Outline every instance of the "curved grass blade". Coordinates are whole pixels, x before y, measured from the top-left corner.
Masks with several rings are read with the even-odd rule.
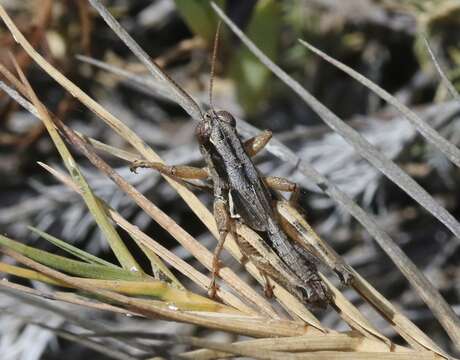
[[[421,34],[421,36],[423,40],[429,54],[438,73],[441,78],[442,83],[446,86],[447,89],[450,94],[456,101],[460,101],[460,96],[454,85],[452,83],[448,78],[441,66],[437,60],[433,50],[425,34]]]

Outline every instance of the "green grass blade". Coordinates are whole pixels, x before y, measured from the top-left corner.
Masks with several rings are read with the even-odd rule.
[[[29,230],[30,230],[51,243],[78,258],[83,260],[88,263],[93,264],[118,268],[117,266],[109,262],[99,258],[76,247],[64,241],[49,234],[34,227],[28,226]]]
[[[87,206],[95,220],[108,242],[113,252],[124,269],[135,269],[140,272],[142,271],[140,267],[121,239],[115,228],[108,218],[106,213],[96,198],[64,142],[53,123],[47,110],[37,97],[19,66],[16,63],[16,68],[23,83],[26,88],[30,98],[37,110],[40,118],[44,124],[67,168],[72,177],[78,184],[81,190],[82,196]]]
[[[14,250],[19,253],[42,264],[73,275],[89,278],[109,280],[139,280],[142,278],[142,274],[138,272],[131,272],[120,268],[104,266],[96,264],[90,264],[75,260],[69,259],[65,257],[49,253],[49,252],[31,247],[14,240],[7,238],[6,236],[0,235],[0,245],[1,245]]]

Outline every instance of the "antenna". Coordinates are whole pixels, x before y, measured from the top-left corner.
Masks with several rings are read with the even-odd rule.
[[[210,80],[209,89],[209,103],[210,107],[214,112],[213,99],[213,84],[215,69],[215,64],[217,56],[217,51],[219,43],[219,38],[221,25],[221,21],[219,20],[216,31],[214,41],[212,57],[211,64]]]

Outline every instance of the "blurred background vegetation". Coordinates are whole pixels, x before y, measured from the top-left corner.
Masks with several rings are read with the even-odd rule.
[[[409,123],[368,89],[308,51],[296,40],[304,39],[358,71],[394,95],[456,145],[460,142],[460,104],[447,114],[439,106],[452,100],[442,85],[420,34],[426,34],[440,64],[456,88],[460,87],[460,1],[451,0],[347,0],[250,0],[246,1],[218,1],[230,16],[267,55],[325,104],[403,168],[458,219],[459,215],[459,171],[438,152],[420,138]],[[250,54],[229,31],[223,29],[216,66],[214,93],[216,107],[226,109],[262,129],[269,128],[282,141],[376,217],[381,225],[437,287],[456,311],[460,313],[460,248],[450,232],[358,155],[342,139],[323,124],[307,106]],[[85,61],[77,55],[90,57],[141,76],[148,76],[117,37],[94,12],[85,0],[1,0],[32,45],[68,77],[119,117],[172,164],[200,164],[200,155],[194,138],[193,123],[179,108],[142,86]],[[102,257],[113,260],[86,209],[77,196],[58,184],[37,165],[37,160],[60,167],[60,159],[42,125],[2,93],[0,99],[0,232],[42,247],[47,247],[29,232],[27,225],[33,225]],[[114,0],[105,2],[107,7],[150,56],[196,99],[208,101],[210,59],[217,18],[205,0]],[[389,299],[402,307],[410,318],[442,346],[453,351],[447,337],[429,312],[388,258],[364,230],[329,198],[315,191],[313,185],[292,167],[265,153],[256,160],[262,172],[287,177],[300,183],[307,191],[301,202],[314,228],[357,270]],[[123,148],[125,144],[34,64],[2,26],[0,30],[0,63],[12,69],[7,52],[13,52],[44,104],[74,128],[106,143]],[[69,343],[53,340],[53,336],[24,326],[20,319],[0,313],[0,351],[10,359],[83,358],[82,353]],[[109,159],[121,174],[145,193],[189,232],[211,248],[214,243],[203,227],[167,184],[152,172],[130,173],[125,162]],[[170,236],[141,212],[107,179],[76,155],[93,189],[126,217],[168,246],[173,246]],[[2,296],[0,307],[15,307],[18,312],[39,316],[33,309]],[[339,330],[337,315],[324,313],[324,323]],[[181,327],[180,332],[194,334],[194,327],[162,323],[158,326]],[[137,328],[150,326],[137,320],[119,317],[117,322],[132,322]],[[381,323],[385,335],[392,336],[392,329]],[[183,250],[174,247],[176,253],[191,261]],[[237,269],[237,264],[224,256],[223,261]],[[209,194],[198,192],[209,205]],[[365,314],[368,305],[358,303]]]

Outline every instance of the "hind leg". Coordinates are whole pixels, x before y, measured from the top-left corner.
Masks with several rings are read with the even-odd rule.
[[[264,293],[267,298],[273,297],[273,292],[274,286],[271,282],[270,276],[276,281],[280,281],[279,276],[274,269],[267,260],[263,258],[259,252],[247,241],[241,236],[237,232],[235,228],[232,232],[234,235],[238,246],[242,254],[241,262],[244,266],[248,260],[255,265],[263,278],[264,282],[263,283]],[[234,221],[232,225],[234,229],[238,224],[238,221]]]

